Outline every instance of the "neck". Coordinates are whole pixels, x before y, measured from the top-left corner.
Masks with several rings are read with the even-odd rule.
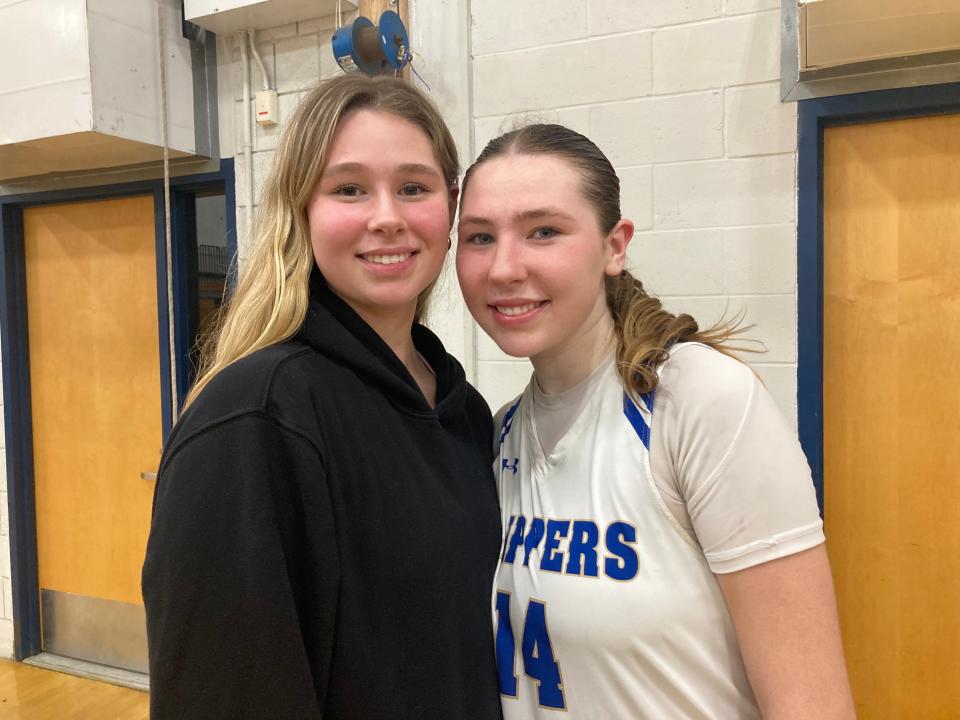
[[[615,347],[615,332],[613,320],[606,305],[605,299],[601,296],[598,304],[591,312],[581,331],[561,347],[540,354],[531,358],[538,384],[545,394],[556,395],[575,386],[583,380],[606,359]]]

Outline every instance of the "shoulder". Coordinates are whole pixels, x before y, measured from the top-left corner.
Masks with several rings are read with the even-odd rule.
[[[269,424],[296,429],[297,406],[309,404],[309,385],[322,375],[317,366],[318,355],[310,346],[291,340],[265,348],[232,363],[216,374],[180,418],[168,442],[168,451],[194,437],[227,423],[243,418],[258,417]]]
[[[500,427],[503,423],[508,413],[515,409],[519,404],[522,396],[519,395],[510,401],[502,406],[493,416],[495,426]]]
[[[482,395],[474,386],[469,383],[465,383],[465,407],[468,417],[479,419],[488,425],[493,422],[490,407]]]
[[[295,341],[287,341],[255,352],[230,364],[214,376],[187,411],[209,419],[224,414],[233,414],[240,410],[266,410],[270,404],[271,396],[277,385],[288,381],[291,375],[300,375],[309,356],[316,354],[307,346]]]
[[[746,364],[732,357],[700,343],[679,343],[671,351],[661,370],[661,381],[675,383],[680,382],[708,393],[722,392],[724,388],[742,389],[753,385],[756,380],[754,373]]]
[[[514,416],[518,409],[524,396],[523,393],[501,407],[493,417],[493,423],[495,438],[495,444],[499,445],[503,439],[510,431]]]
[[[672,349],[661,370],[656,397],[657,409],[667,402],[677,411],[692,412],[741,412],[748,405],[760,386],[759,380],[749,366],[738,360],[699,343],[680,343]]]
[[[805,549],[822,541],[821,523],[808,465],[794,434],[769,394],[749,366],[708,348],[691,344],[675,349],[662,369],[663,393],[658,389],[654,417],[662,452],[659,464],[674,476],[678,497],[685,501],[692,528],[714,573],[731,572]]]
[[[675,346],[662,367],[655,396],[651,434],[651,465],[659,469],[658,485],[671,487],[671,494],[690,501],[705,484],[709,484],[741,436],[746,418],[750,416],[762,388],[752,370],[746,364],[698,343],[683,343]]]

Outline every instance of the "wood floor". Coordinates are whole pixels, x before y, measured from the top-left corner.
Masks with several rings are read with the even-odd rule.
[[[146,693],[6,660],[0,660],[0,718],[10,720],[149,720],[149,697]]]

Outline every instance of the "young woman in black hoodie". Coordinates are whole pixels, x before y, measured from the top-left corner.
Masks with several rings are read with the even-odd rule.
[[[153,720],[200,718],[482,720],[500,717],[489,602],[502,531],[491,469],[492,425],[489,409],[437,338],[419,323],[446,256],[457,194],[458,159],[451,135],[430,101],[403,80],[350,75],[325,82],[306,98],[285,131],[261,199],[254,246],[217,334],[207,345],[201,372],[162,456],[143,577],[150,655],[151,713]]]

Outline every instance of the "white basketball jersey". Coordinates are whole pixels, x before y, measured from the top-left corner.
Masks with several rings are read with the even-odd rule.
[[[745,672],[732,624],[717,583],[698,546],[680,528],[665,506],[651,478],[648,447],[653,396],[634,403],[625,393],[612,363],[593,398],[548,457],[544,455],[537,438],[531,385],[504,418],[497,469],[504,537],[493,602],[498,667],[505,720],[561,717],[604,720],[740,719],[760,717]]]

